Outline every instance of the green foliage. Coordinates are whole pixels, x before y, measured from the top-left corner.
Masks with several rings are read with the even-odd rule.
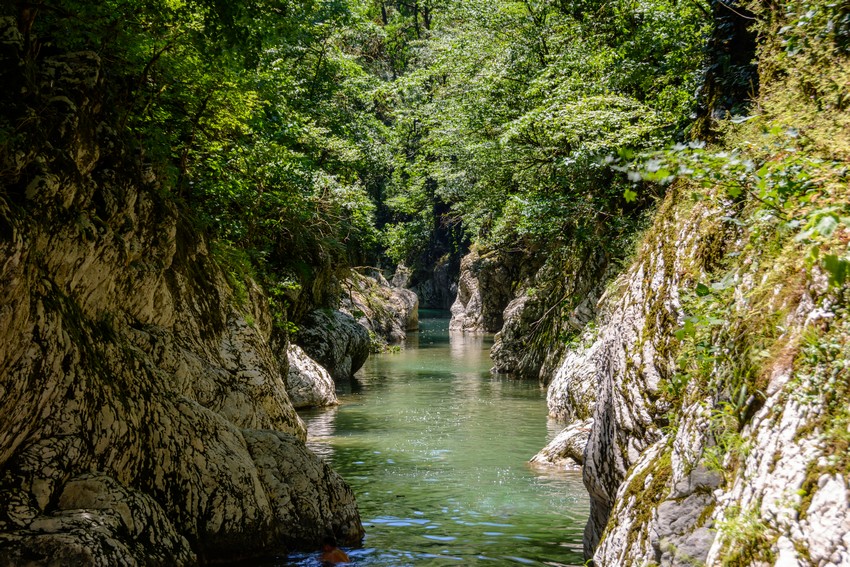
[[[362,36],[356,30],[370,28],[357,1],[299,2],[269,0],[229,3],[207,0],[112,0],[96,3],[64,0],[39,10],[32,29],[33,45],[24,55],[35,65],[45,47],[62,52],[86,49],[100,53],[105,80],[102,108],[126,145],[134,150],[142,167],[153,168],[161,184],[211,236],[249,252],[252,261],[270,274],[305,262],[313,267],[356,262],[376,252],[375,203],[388,172],[389,156],[385,148],[386,127],[377,116],[371,93],[380,82],[357,62]]]
[[[749,200],[769,214],[784,220],[787,229],[796,232],[795,241],[808,246],[809,267],[817,263],[827,274],[832,285],[843,285],[850,270],[850,251],[846,246],[835,248],[832,242],[837,233],[850,229],[850,205],[840,199],[836,201],[831,197],[832,185],[843,183],[847,176],[847,167],[842,162],[814,157],[800,146],[798,131],[774,127],[763,127],[760,142],[748,141],[746,150],[738,149],[715,151],[708,149],[703,143],[678,144],[667,150],[635,154],[630,151],[621,152],[619,159],[609,159],[615,169],[627,173],[630,179],[668,184],[678,178],[686,178],[696,182],[704,191],[693,191],[693,199],[703,200],[716,193],[712,189],[723,188],[726,198],[734,200]]]
[[[725,517],[717,526],[719,534],[724,540],[730,552],[723,557],[721,565],[728,566],[751,564],[762,562],[772,562],[776,559],[772,544],[776,537],[775,533],[762,518],[758,505],[744,510],[730,506],[726,511]]]
[[[245,251],[221,241],[213,243],[211,247],[212,255],[224,274],[239,306],[245,306],[248,301],[248,286],[250,281],[255,280],[257,276],[250,258]]]
[[[635,214],[652,201],[649,195],[632,191],[626,180],[600,163],[600,157],[624,147],[653,147],[685,127],[697,81],[705,19],[692,4],[663,0],[636,3],[559,2],[424,0],[393,2],[378,0],[291,1],[264,0],[230,3],[208,0],[110,0],[98,3],[65,0],[39,12],[32,33],[59,51],[90,49],[102,55],[106,80],[103,107],[144,168],[153,168],[161,184],[211,236],[244,250],[263,273],[361,263],[385,253],[394,261],[429,261],[460,249],[469,238],[497,246],[556,247],[573,242],[611,242],[634,229]],[[28,56],[40,57],[35,45]]]
[[[628,182],[600,163],[601,157],[624,147],[652,147],[683,129],[692,104],[705,22],[702,13],[690,4],[660,0],[633,5],[600,3],[594,8],[604,14],[588,19],[586,11],[556,2],[480,1],[451,3],[430,37],[417,44],[418,66],[393,84],[390,95],[395,101],[393,139],[395,162],[388,203],[394,213],[389,236],[394,257],[415,261],[416,243],[429,242],[424,233],[462,224],[468,238],[495,246],[558,247],[575,240],[600,242],[633,229],[635,213],[650,201],[644,194],[621,198]]]

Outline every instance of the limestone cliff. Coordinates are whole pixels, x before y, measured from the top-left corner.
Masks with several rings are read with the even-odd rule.
[[[417,294],[401,285],[392,284],[377,270],[371,270],[365,274],[354,270],[343,283],[344,290],[341,301],[341,309],[353,317],[369,332],[373,349],[379,350],[388,344],[397,344],[404,341],[408,331],[418,330],[419,325],[418,312],[419,302]],[[402,271],[396,273],[395,280],[403,285],[405,279]]]
[[[462,259],[457,298],[452,307],[451,331],[496,333],[491,355],[494,365],[492,371],[519,379],[539,380],[547,385],[552,378],[564,351],[564,338],[579,333],[594,316],[596,302],[605,282],[609,259],[602,251],[587,250],[579,247],[550,253],[482,251],[475,247]]]
[[[518,286],[514,297],[505,308],[503,314],[504,324],[496,335],[490,356],[494,363],[493,371],[522,379],[539,380],[541,384],[548,384],[552,378],[565,348],[567,339],[581,332],[594,315],[596,302],[606,280],[605,274],[609,259],[601,250],[587,250],[577,246],[575,249],[562,250],[547,257],[540,267],[523,278]]]
[[[758,244],[768,227],[743,221],[741,214],[721,205],[692,205],[673,194],[660,209],[633,265],[611,285],[600,303],[599,329],[591,332],[590,343],[568,352],[553,388],[563,381],[574,386],[550,395],[550,412],[578,424],[592,407],[593,424],[584,455],[584,479],[591,495],[591,514],[585,534],[586,551],[597,565],[662,565],[723,564],[850,565],[846,535],[850,520],[846,461],[836,453],[844,444],[848,424],[846,414],[848,343],[847,286],[830,286],[817,264],[806,269],[798,243],[781,236],[768,251]],[[706,327],[716,350],[681,332],[696,309],[713,309],[719,314],[695,323]],[[592,376],[595,392],[587,396],[587,376]],[[703,281],[715,281],[711,287],[696,288]]]
[[[270,346],[273,328],[263,291],[247,281],[247,297],[237,297],[204,240],[194,233],[152,173],[127,153],[107,123],[100,121],[101,59],[92,52],[48,56],[35,70],[38,88],[17,111],[39,135],[39,145],[3,147],[0,204],[0,526],[0,565],[73,563],[83,565],[185,565],[319,545],[326,536],[348,544],[358,543],[363,533],[353,495],[344,481],[304,447],[305,430],[286,393],[285,364]],[[13,26],[5,26],[4,56],[20,41]]]
[[[503,311],[513,297],[515,280],[517,279],[515,266],[508,254],[492,253],[481,253],[476,247],[461,259],[457,296],[451,307],[452,316],[449,330],[474,333],[483,332],[495,333],[500,330],[503,324]]]
[[[675,148],[654,156],[684,176],[673,184],[629,266],[600,298],[597,320],[565,355],[549,395],[550,413],[575,425],[592,416],[593,424],[585,450],[583,476],[591,498],[590,518],[585,531],[585,552],[595,565],[705,565],[850,566],[850,462],[848,458],[850,378],[850,223],[847,195],[848,116],[844,102],[850,69],[847,47],[846,5],[810,2],[804,11],[792,2],[711,3],[714,24],[705,93],[707,109],[696,129],[714,138],[715,147]],[[728,94],[742,110],[752,95],[757,103],[745,120],[719,121]],[[749,54],[757,51],[758,80],[746,81],[755,68]]]

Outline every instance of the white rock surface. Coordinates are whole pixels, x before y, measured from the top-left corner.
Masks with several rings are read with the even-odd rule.
[[[659,212],[633,265],[611,286],[600,302],[596,331],[588,331],[566,355],[549,390],[550,414],[572,422],[592,407],[593,425],[585,452],[583,476],[591,497],[591,512],[585,535],[586,552],[597,566],[644,565],[712,565],[849,566],[850,498],[844,457],[829,453],[846,433],[827,432],[821,418],[828,410],[825,400],[846,381],[850,322],[837,316],[823,282],[816,270],[802,282],[789,280],[784,265],[763,265],[757,255],[738,259],[721,275],[702,276],[703,265],[724,235],[720,212],[703,205],[678,207],[669,199]],[[668,395],[680,346],[674,335],[685,315],[680,294],[708,276],[735,282],[727,317],[742,321],[763,316],[765,311],[782,315],[775,326],[782,331],[773,351],[765,351],[765,392],[746,396],[740,410],[733,410],[730,394],[702,384],[685,383],[679,395],[688,401],[671,416]],[[739,433],[727,422],[726,443],[734,443],[720,464],[708,458],[722,419],[745,419],[746,425]],[[817,353],[808,363],[799,353],[815,329],[834,354]],[[762,298],[755,314],[753,292],[765,281],[778,281],[767,299]],[[712,371],[720,376],[734,375],[733,356],[718,359]],[[734,251],[746,239],[727,243]],[[720,321],[718,327],[731,325],[731,321]]]
[[[289,364],[286,386],[292,404],[294,408],[320,407],[338,404],[334,382],[327,370],[309,357],[299,346],[293,344],[286,350]]]
[[[592,419],[582,422],[574,423],[564,429],[545,447],[529,461],[534,466],[552,466],[567,470],[577,470],[582,465],[584,458],[584,453],[592,423]]]
[[[419,329],[418,311],[419,303],[417,295],[409,289],[391,284],[376,270],[372,270],[368,275],[355,272],[342,284],[344,289],[340,305],[342,311],[356,319],[359,324],[388,344],[397,344],[404,341],[408,332]],[[405,279],[397,272],[392,281]]]

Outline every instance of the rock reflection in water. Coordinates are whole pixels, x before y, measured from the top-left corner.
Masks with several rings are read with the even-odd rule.
[[[309,414],[301,415],[304,421],[308,432],[307,446],[315,453],[325,460],[329,461],[333,455],[334,450],[331,441],[336,432],[336,419],[339,408],[335,406],[330,408],[321,410],[315,410]]]

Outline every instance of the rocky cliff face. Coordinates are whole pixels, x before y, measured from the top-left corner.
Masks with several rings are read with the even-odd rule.
[[[591,496],[591,514],[585,534],[586,553],[599,565],[678,565],[711,564],[850,565],[846,536],[849,517],[846,458],[835,453],[846,446],[847,357],[850,353],[847,314],[847,286],[830,286],[816,264],[807,268],[798,245],[782,235],[765,248],[764,236],[774,230],[776,219],[753,220],[721,205],[689,205],[672,195],[659,211],[633,265],[611,285],[601,301],[597,330],[588,331],[583,344],[567,353],[549,396],[550,412],[577,425],[585,422],[591,409],[592,426],[584,455],[584,479]],[[715,314],[695,319],[692,312]]]
[[[431,270],[421,273],[414,273],[412,279],[416,281],[409,287],[419,298],[421,307],[429,309],[448,309],[452,306],[457,294],[457,286],[458,266],[457,259],[450,255],[446,255],[435,262]]]
[[[288,398],[282,363],[269,346],[273,329],[262,291],[249,282],[248,298],[236,298],[204,241],[192,233],[153,176],[132,173],[144,168],[125,156],[107,124],[99,122],[99,56],[86,52],[50,57],[37,69],[40,92],[30,94],[30,104],[44,111],[30,115],[32,129],[44,134],[40,147],[5,148],[2,156],[5,191],[0,197],[0,457],[0,561],[1,565],[52,564],[58,559],[80,565],[181,564],[240,557],[319,544],[327,536],[353,545],[363,533],[352,493],[344,481],[304,447],[305,429]],[[7,54],[20,39],[10,30],[3,48]]]
[[[591,514],[585,533],[585,552],[595,565],[703,565],[850,566],[850,452],[850,366],[850,219],[847,215],[847,111],[834,97],[850,72],[846,28],[835,28],[848,11],[837,4],[810,2],[804,15],[793,2],[736,3],[731,14],[727,4],[713,2],[715,26],[706,95],[720,108],[753,96],[752,57],[740,55],[757,51],[759,95],[752,123],[733,126],[710,117],[698,129],[726,132],[718,142],[727,151],[708,154],[718,162],[705,168],[712,180],[677,182],[646,233],[633,263],[608,289],[600,301],[596,323],[567,354],[549,393],[550,413],[575,424],[585,422],[590,407],[593,423],[585,450],[583,476],[591,498]],[[737,158],[748,159],[737,180],[727,170]]]
[[[503,314],[504,324],[496,335],[490,356],[494,363],[493,371],[522,379],[538,380],[544,385],[550,382],[565,350],[567,338],[580,332],[595,314],[596,303],[606,279],[604,274],[608,259],[604,255],[591,251],[575,249],[548,256],[539,268],[526,275],[517,287],[516,295],[505,308]]]
[[[482,256],[477,248],[473,248],[461,261],[457,296],[451,307],[452,316],[449,330],[475,333],[482,332],[495,333],[501,329],[504,321],[503,312],[513,296],[516,277],[516,267],[507,254],[486,253]]]
[[[462,259],[457,298],[452,307],[451,331],[496,333],[490,356],[494,363],[493,372],[521,379],[539,379],[544,385],[549,383],[563,354],[564,336],[578,334],[594,316],[596,303],[606,277],[604,273],[608,263],[603,255],[574,250],[545,257],[541,253],[514,254],[478,251],[475,247]]]
[[[358,323],[369,331],[373,346],[400,343],[404,341],[408,332],[419,329],[418,309],[419,303],[417,295],[403,285],[407,283],[402,270],[393,277],[400,285],[391,284],[379,271],[373,269],[372,273],[364,274],[353,271],[350,277],[343,282],[344,289],[341,301],[341,309],[356,319]]]

